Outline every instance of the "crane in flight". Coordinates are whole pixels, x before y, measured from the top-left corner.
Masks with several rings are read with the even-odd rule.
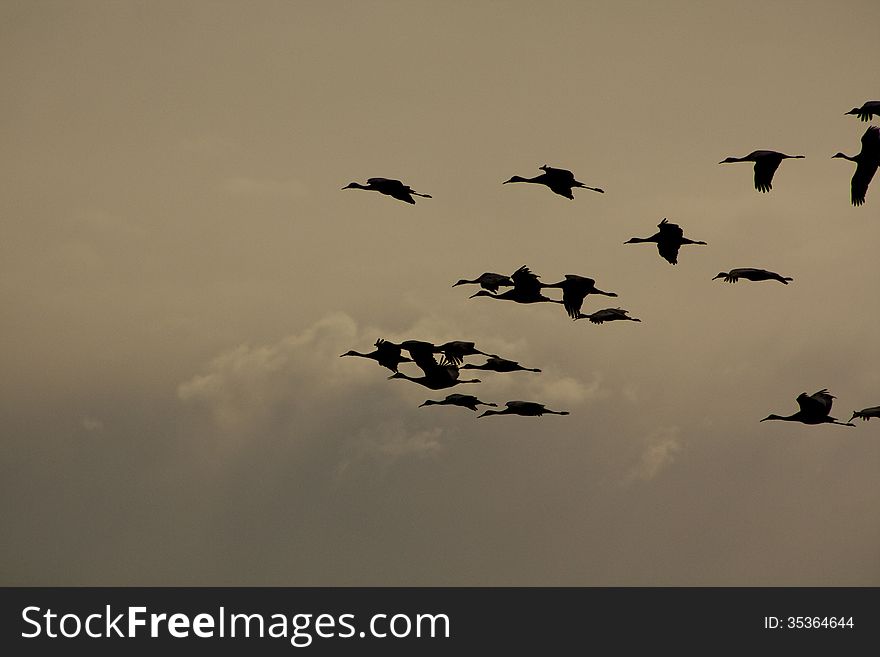
[[[415,191],[407,185],[403,184],[400,180],[377,177],[368,178],[366,186],[355,181],[350,183],[341,189],[359,189],[372,191],[376,191],[394,198],[412,204],[416,204],[413,196],[417,196],[425,198],[432,198],[431,195],[419,193]]]
[[[706,245],[705,241],[696,241],[683,237],[683,231],[679,225],[669,222],[665,217],[658,225],[658,232],[651,236],[646,238],[633,237],[628,240],[624,244],[653,242],[657,244],[658,251],[660,255],[671,264],[676,265],[680,247],[687,244]]]
[[[783,159],[803,159],[804,155],[787,155],[776,151],[768,150],[757,150],[743,157],[728,157],[718,164],[734,163],[737,162],[754,162],[754,180],[755,188],[761,192],[769,192],[772,188],[772,179],[776,171]]]
[[[574,175],[571,171],[564,169],[551,167],[546,164],[538,168],[544,172],[537,176],[530,178],[526,178],[516,175],[501,184],[525,182],[523,183],[530,183],[541,184],[546,186],[555,193],[571,200],[575,199],[572,192],[572,188],[585,188],[600,193],[605,193],[602,189],[588,186],[575,179]]]
[[[569,411],[554,411],[546,408],[544,404],[528,401],[508,401],[505,405],[505,409],[499,411],[485,410],[479,417],[483,417],[489,415],[511,415],[532,416],[537,417],[545,414],[568,415]]]
[[[772,420],[795,421],[810,425],[828,423],[851,427],[856,425],[849,422],[844,423],[829,415],[835,397],[829,393],[826,388],[810,395],[804,392],[796,398],[800,410],[790,416],[783,416],[771,414],[760,421]]]
[[[757,281],[776,280],[786,285],[794,279],[790,277],[784,277],[777,273],[762,269],[750,268],[737,268],[732,269],[728,272],[721,272],[711,279],[713,280],[721,278],[728,283],[735,283],[741,278],[752,281]]]

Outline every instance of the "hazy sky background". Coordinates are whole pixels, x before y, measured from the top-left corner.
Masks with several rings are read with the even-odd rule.
[[[880,421],[854,428],[757,421],[770,413],[793,414],[798,393],[830,388],[837,418],[880,402],[876,245],[880,239],[880,181],[875,180],[862,208],[849,205],[852,163],[830,159],[837,150],[855,154],[866,125],[843,112],[879,97],[877,2],[3,2],[0,6],[0,77],[5,98],[0,127],[0,300],[2,583],[24,585],[880,585]],[[377,339],[468,340],[543,373],[481,374],[484,384],[454,389],[497,402],[526,398],[572,412],[569,417],[476,417],[470,410],[417,405],[446,395],[396,380],[370,360],[337,357],[349,349],[369,351]],[[585,312],[619,304],[643,321],[600,325],[570,321],[559,307],[466,298],[477,289],[450,285],[486,271],[510,273],[524,263],[550,283],[571,272],[592,277],[619,299],[587,298]],[[534,176],[542,163],[569,169],[606,195],[577,190],[572,202],[536,185],[500,185],[512,175]],[[622,245],[631,236],[650,236],[664,216],[709,245],[683,247],[677,267],[660,260],[654,245]],[[759,148],[807,156],[782,163],[768,195],[754,191],[751,164],[717,164]],[[410,206],[376,193],[339,189],[372,176],[397,178],[434,197]],[[794,278],[793,284],[712,281],[714,274],[735,267],[763,267]]]

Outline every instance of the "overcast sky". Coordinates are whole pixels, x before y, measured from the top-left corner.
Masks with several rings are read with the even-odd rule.
[[[0,372],[2,584],[21,585],[880,585],[880,420],[844,427],[758,421],[770,413],[793,414],[797,394],[827,388],[837,396],[832,414],[846,422],[854,410],[880,404],[878,261],[880,180],[859,209],[849,204],[853,163],[830,159],[835,152],[857,153],[866,124],[843,112],[880,97],[877,62],[880,2],[40,2],[14,0],[0,4],[0,80],[5,95],[0,130],[0,304]],[[398,380],[370,360],[338,357],[350,348],[368,352],[377,339],[466,340],[542,373],[480,374],[483,384],[457,387],[486,401],[535,400],[570,416],[478,418],[465,408],[417,405],[446,395]],[[588,297],[584,311],[619,305],[643,321],[597,325],[569,320],[560,307],[468,298],[477,288],[451,285],[489,270],[508,274],[525,263],[549,283],[568,273],[590,276],[620,298]],[[535,185],[501,185],[511,175],[534,176],[542,163],[565,168],[606,194],[576,189],[573,202]],[[653,245],[622,245],[631,236],[650,236],[665,216],[708,246],[684,246],[676,267],[661,259]],[[783,162],[767,195],[754,190],[751,164],[717,164],[760,148],[806,157]],[[398,178],[432,197],[412,206],[375,193],[340,188],[373,176]],[[712,281],[718,271],[759,266],[795,278],[791,284]]]

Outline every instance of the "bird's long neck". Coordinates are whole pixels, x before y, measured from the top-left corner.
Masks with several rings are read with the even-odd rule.
[[[563,415],[567,415],[570,413],[567,411],[555,411],[546,409],[545,408],[544,413],[551,414]]]
[[[702,245],[706,245],[706,242],[702,241],[696,241],[686,238],[682,238],[681,243],[681,244]]]
[[[831,159],[837,158],[849,160],[849,161],[858,163],[858,161],[857,157],[847,155],[841,152],[840,152],[831,157],[833,158]]]
[[[352,350],[348,352],[341,355],[341,357],[348,356],[355,356],[367,358],[372,358],[371,354],[366,354]]]
[[[506,183],[512,183],[523,182],[530,183],[539,182],[539,179],[541,179],[541,175],[533,178],[526,178],[516,175],[510,178]]]
[[[657,240],[656,235],[651,237],[644,238],[638,237],[634,237],[629,239],[626,243],[637,243],[656,242]]]
[[[781,416],[774,414],[772,414],[760,421],[774,420],[791,421],[800,421],[800,416],[799,412],[794,414],[789,416]]]
[[[593,288],[592,293],[597,294],[603,295],[611,297],[616,297],[619,296],[615,293],[611,292],[607,292],[600,290],[597,288]]]
[[[495,415],[502,414],[506,413],[506,410],[502,411],[498,411],[489,409],[482,411],[484,412],[477,417],[481,417],[489,415]]]

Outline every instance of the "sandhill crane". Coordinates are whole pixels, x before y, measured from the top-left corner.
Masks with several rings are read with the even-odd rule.
[[[459,366],[462,363],[465,356],[476,355],[481,355],[489,357],[497,357],[496,355],[487,353],[477,349],[474,342],[460,341],[450,341],[436,347],[436,353],[442,353],[444,357],[444,363],[451,363]]]
[[[453,287],[466,284],[479,284],[482,288],[490,291],[496,294],[500,286],[513,286],[513,282],[509,276],[490,272],[485,272],[475,279],[471,280],[461,279],[453,285]]]
[[[434,390],[452,387],[460,383],[479,383],[480,379],[464,380],[459,380],[459,368],[450,362],[438,363],[434,356],[438,351],[438,347],[429,342],[414,340],[407,340],[399,344],[400,349],[407,350],[415,363],[425,374],[420,377],[413,377],[397,372],[388,379],[397,378],[412,381]]]
[[[414,362],[425,371],[447,364],[459,365],[465,356],[474,355],[495,356],[491,354],[476,349],[474,342],[462,341],[450,341],[440,345],[435,345],[429,342],[417,340],[407,340],[395,346],[409,352]],[[443,363],[438,363],[433,355],[443,353]]]
[[[483,365],[464,364],[460,369],[474,369],[501,372],[527,371],[536,372],[542,372],[537,368],[528,368],[520,365],[518,362],[497,357],[490,357]]]
[[[526,401],[509,401],[505,403],[506,408],[500,411],[486,410],[478,417],[483,417],[489,415],[497,415],[512,414],[524,416],[540,416],[547,414],[568,415],[569,411],[555,411],[548,409],[542,404],[536,402]]]
[[[857,167],[851,181],[851,200],[854,207],[864,204],[868,187],[880,164],[880,127],[872,126],[866,130],[861,139],[861,150],[856,156],[849,156],[839,152],[831,157],[845,159],[856,163]]]
[[[754,179],[755,187],[758,191],[767,192],[772,188],[772,179],[775,172],[783,159],[804,159],[803,155],[788,155],[778,152],[770,150],[757,150],[741,158],[733,157],[729,157],[719,163],[720,164],[739,162],[754,162]]]
[[[459,369],[451,364],[446,366],[439,366],[435,369],[426,372],[424,376],[416,377],[412,377],[401,372],[397,372],[389,377],[389,379],[404,379],[416,383],[433,390],[449,388],[459,384],[472,383],[480,383],[480,379],[463,380],[459,379]]]
[[[775,420],[794,421],[812,425],[828,423],[846,426],[856,426],[850,422],[844,423],[829,415],[835,397],[829,393],[826,388],[808,396],[804,391],[796,398],[801,410],[789,416],[780,416],[773,413],[760,421]]]
[[[437,401],[433,400],[427,400],[419,407],[433,405],[455,405],[467,408],[473,411],[478,411],[477,406],[481,405],[497,407],[497,404],[484,402],[480,401],[476,396],[453,393],[448,395],[445,399]]]
[[[581,309],[585,297],[590,294],[598,294],[613,297],[618,297],[616,293],[603,291],[595,287],[595,279],[572,274],[565,274],[565,280],[558,283],[549,285],[543,285],[543,287],[550,288],[560,288],[563,292],[563,304],[566,311],[572,319],[576,319]]]
[[[874,407],[866,408],[860,411],[854,411],[850,422],[856,418],[860,418],[865,421],[875,417],[880,418],[880,406],[876,406]]]
[[[551,299],[541,294],[541,289],[547,286],[539,281],[538,276],[531,272],[527,266],[522,266],[510,276],[514,285],[513,289],[500,294],[494,294],[483,289],[470,296],[470,298],[482,296],[525,304],[543,302],[564,303],[560,300]]]
[[[870,122],[873,118],[874,114],[880,116],[880,101],[867,101],[859,108],[854,108],[844,114],[847,115],[857,115],[863,122]]]
[[[368,178],[366,186],[356,182],[352,182],[341,189],[361,189],[365,190],[376,191],[394,198],[411,204],[415,204],[414,196],[418,196],[426,198],[432,198],[431,195],[418,193],[398,180],[376,177]]]
[[[618,308],[609,308],[596,311],[591,314],[587,314],[579,313],[575,319],[589,319],[590,323],[601,324],[609,321],[628,320],[638,322],[642,321],[640,319],[628,316],[628,311]]]
[[[656,243],[660,256],[667,260],[671,264],[676,265],[679,250],[682,245],[689,244],[706,245],[705,241],[694,241],[687,238],[683,237],[683,232],[679,225],[671,223],[665,218],[658,225],[659,231],[650,237],[646,238],[633,237],[623,244],[652,242]]]
[[[762,269],[750,268],[738,268],[725,272],[721,272],[711,279],[714,280],[720,278],[729,283],[736,283],[741,278],[752,281],[756,281],[775,280],[787,285],[794,278],[788,277],[784,277],[777,273]]]
[[[545,185],[552,191],[571,200],[575,199],[572,193],[572,188],[583,188],[604,194],[604,190],[598,188],[590,187],[576,180],[573,173],[569,170],[551,167],[547,165],[539,167],[544,173],[532,178],[526,178],[519,176],[513,176],[502,184],[522,182],[541,184]]]
[[[372,352],[366,354],[351,350],[341,355],[340,357],[349,356],[357,356],[372,359],[376,361],[382,366],[394,372],[398,372],[398,365],[403,362],[413,362],[410,358],[402,356],[400,346],[380,338],[375,342],[376,349]]]

